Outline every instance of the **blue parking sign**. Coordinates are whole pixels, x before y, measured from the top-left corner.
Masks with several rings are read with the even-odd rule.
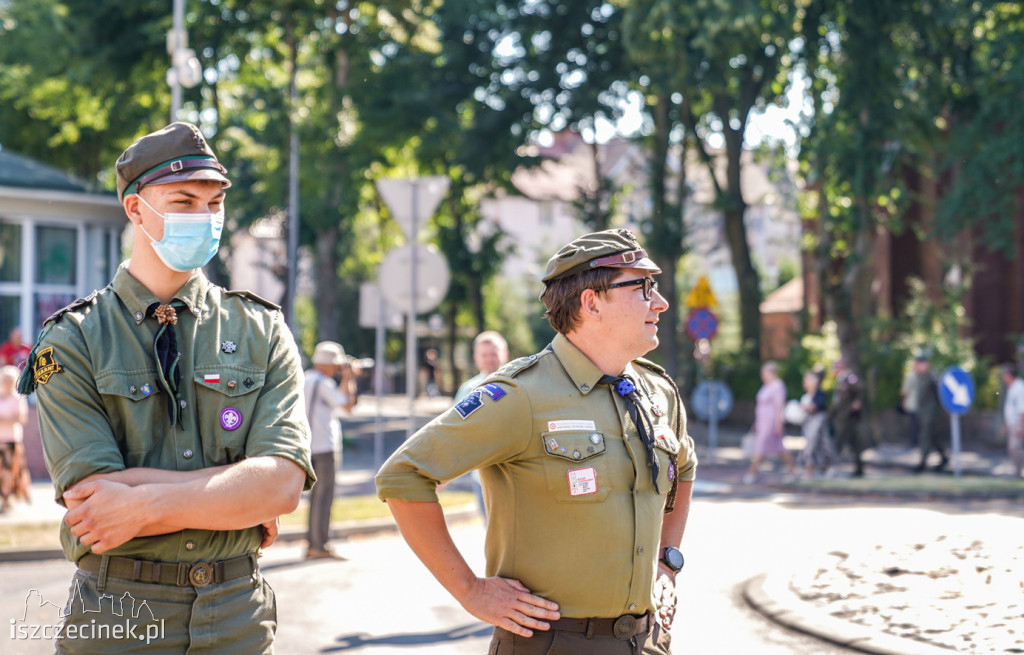
[[[974,380],[971,375],[959,367],[954,366],[946,369],[939,378],[939,397],[943,406],[949,414],[963,415],[970,409],[976,392]]]

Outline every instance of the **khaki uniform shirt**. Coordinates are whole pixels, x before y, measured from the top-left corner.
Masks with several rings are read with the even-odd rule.
[[[174,297],[185,305],[178,310],[177,336],[180,358],[183,427],[170,425],[166,395],[156,387],[157,367],[153,345],[159,322],[144,313],[158,299],[128,273],[123,263],[111,284],[86,303],[64,314],[41,337],[35,360],[39,423],[46,462],[54,483],[57,502],[66,489],[91,474],[113,472],[135,466],[184,471],[234,463],[248,457],[275,455],[292,460],[307,472],[306,489],[314,482],[309,453],[310,437],[302,399],[302,368],[295,343],[280,314],[246,293],[225,291],[197,272]],[[258,549],[262,530],[258,527],[228,531],[191,530],[131,540],[105,554],[173,562],[216,561]],[[74,562],[90,551],[61,523],[61,542],[67,559]],[[230,420],[222,421],[224,409],[233,407],[241,416],[238,426]]]
[[[598,385],[602,372],[563,335],[556,336],[550,349],[506,365],[467,398],[425,426],[388,459],[376,477],[379,497],[422,502],[436,501],[436,485],[480,467],[489,522],[486,540],[487,575],[518,579],[535,594],[557,602],[564,617],[610,617],[656,609],[653,591],[665,504],[672,477],[687,481],[694,479],[696,463],[693,442],[685,430],[685,416],[679,416],[680,433],[675,433],[678,403],[671,383],[643,364],[631,363],[624,372],[636,381],[654,426],[660,466],[659,494],[655,494],[644,447],[622,399],[607,385]]]

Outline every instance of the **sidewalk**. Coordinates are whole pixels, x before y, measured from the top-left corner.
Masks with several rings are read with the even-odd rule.
[[[747,603],[765,616],[792,629],[814,635],[857,651],[887,655],[936,655],[965,644],[1007,652],[1024,652],[1024,633],[1009,628],[1024,615],[1019,589],[1024,587],[1024,545],[1004,546],[997,537],[965,543],[933,534],[915,545],[885,544],[893,548],[875,553],[853,553],[840,558],[834,552],[809,559],[805,571],[772,571],[749,581],[742,592]],[[991,511],[1012,507],[1003,518],[1011,532],[1019,532],[1024,494],[1024,481],[1010,479],[1003,452],[968,450],[961,454],[962,477],[957,479],[951,473],[914,475],[918,451],[886,443],[866,453],[866,477],[852,480],[850,463],[843,461],[831,479],[784,483],[781,469],[764,470],[756,484],[744,485],[741,480],[748,464],[738,446],[742,430],[720,426],[717,449],[709,453],[705,423],[694,422],[690,427],[701,459],[695,497],[718,495],[756,500],[780,492],[795,500],[827,496],[834,502],[874,500],[913,502],[941,500],[958,503],[977,503]],[[364,396],[353,415],[344,419],[345,443],[343,464],[336,480],[338,497],[375,494],[373,479],[377,466],[374,444],[380,426],[382,453],[386,456],[404,440],[407,426],[408,400],[392,395],[381,400],[382,416],[378,422],[376,398]],[[50,482],[33,483],[31,504],[17,503],[0,517],[0,537],[9,526],[57,525],[65,511],[54,502]],[[396,530],[390,519],[333,523],[332,538]],[[63,557],[53,534],[53,549],[27,550],[0,547],[0,562]],[[420,399],[416,400],[417,427],[450,406],[450,398]],[[278,538],[282,543],[304,540],[304,529],[291,527]],[[475,518],[475,506],[448,513],[449,519]],[[787,437],[787,447],[796,451],[803,445],[799,437]],[[916,593],[932,600],[923,608],[910,601]],[[1013,603],[992,593],[1016,589]],[[975,592],[981,589],[988,598],[979,609]],[[941,590],[933,586],[937,579],[953,584]],[[997,568],[998,590],[991,581],[993,567]],[[944,617],[950,614],[960,618],[953,626]],[[951,593],[959,585],[972,593]]]

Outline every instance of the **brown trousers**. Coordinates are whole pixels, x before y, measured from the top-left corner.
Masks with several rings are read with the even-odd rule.
[[[488,651],[488,655],[671,655],[671,636],[656,623],[652,630],[645,635],[638,635],[635,639],[635,645],[629,641],[623,641],[611,636],[587,638],[585,634],[562,631],[534,631],[533,637],[525,638],[496,627]]]

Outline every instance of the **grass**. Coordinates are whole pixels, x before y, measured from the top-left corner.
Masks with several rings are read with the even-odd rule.
[[[930,494],[955,497],[959,495],[970,496],[997,496],[1001,498],[1024,498],[1024,479],[1003,477],[979,476],[961,476],[959,479],[951,475],[905,475],[875,478],[838,478],[819,480],[802,480],[793,485],[799,489],[839,492],[911,494]]]
[[[60,548],[58,522],[31,524],[14,524],[0,527],[0,549],[9,548],[27,549]],[[383,519],[391,516],[386,504],[382,502],[374,495],[337,497],[332,507],[332,522]],[[445,491],[438,494],[442,506],[447,509],[462,507],[475,502],[474,493],[466,491]],[[308,505],[303,504],[294,512],[281,517],[282,528],[305,527],[308,520]]]
[[[386,504],[379,500],[375,495],[348,496],[336,499],[332,507],[331,516],[332,522],[359,520],[369,520],[390,518],[391,514]],[[438,494],[442,506],[447,509],[461,507],[475,502],[474,493],[466,491],[443,491]],[[306,526],[308,522],[308,505],[302,504],[296,511],[281,517],[282,527]]]

